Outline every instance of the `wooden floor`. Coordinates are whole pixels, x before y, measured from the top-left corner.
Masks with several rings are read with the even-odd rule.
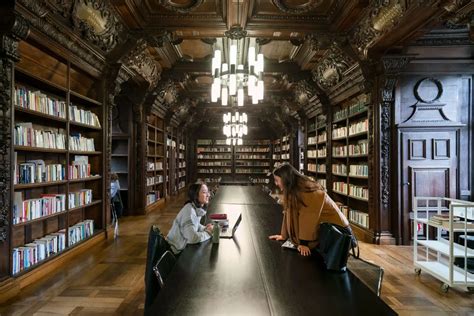
[[[94,248],[88,253],[79,256],[62,270],[25,289],[20,295],[6,304],[0,306],[0,315],[49,315],[53,314],[66,315],[143,315],[144,287],[143,277],[146,257],[146,247],[148,231],[151,224],[158,224],[165,233],[168,231],[175,216],[183,204],[183,198],[171,202],[164,210],[141,216],[123,218],[120,222],[120,235],[118,239],[106,241]],[[424,273],[420,276],[415,276],[412,261],[412,246],[382,246],[361,244],[361,256],[384,267],[385,273],[382,289],[382,299],[401,315],[474,315],[474,295],[453,289],[445,293],[440,291],[440,281]]]

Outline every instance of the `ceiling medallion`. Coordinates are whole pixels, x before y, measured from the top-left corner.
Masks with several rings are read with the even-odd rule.
[[[323,0],[309,0],[309,1],[305,3],[300,5],[290,6],[286,1],[278,0],[272,0],[272,2],[280,11],[291,14],[300,14],[310,12],[323,3]]]
[[[224,33],[226,37],[227,37],[233,40],[239,40],[245,37],[246,37],[247,33],[240,25],[234,25],[229,30]]]
[[[168,10],[180,13],[188,13],[199,7],[202,3],[204,1],[200,0],[195,0],[185,4],[178,3],[174,1],[168,0],[160,0],[160,4]]]

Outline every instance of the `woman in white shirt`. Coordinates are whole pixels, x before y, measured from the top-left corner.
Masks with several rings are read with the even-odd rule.
[[[210,193],[206,184],[202,183],[196,183],[191,185],[190,186],[188,192],[188,200],[180,211],[175,219],[167,237],[167,240],[174,254],[178,254],[185,248],[187,244],[196,244],[207,240],[211,238],[213,224],[207,224],[207,226],[200,224],[201,219],[206,213],[205,209],[209,201]]]

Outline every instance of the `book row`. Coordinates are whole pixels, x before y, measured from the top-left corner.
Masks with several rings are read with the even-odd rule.
[[[147,171],[159,171],[163,170],[163,162],[148,162],[147,165]]]
[[[154,203],[159,200],[160,200],[160,191],[156,190],[158,191],[150,191],[146,196],[146,205],[149,205]]]
[[[58,99],[52,98],[45,94],[39,91],[32,91],[23,86],[15,86],[14,95],[14,106],[20,107],[39,112],[45,114],[54,116],[65,119],[66,117],[66,102]]]
[[[216,168],[214,169],[197,169],[197,172],[200,173],[222,173],[229,174],[231,173],[231,169],[223,168]]]
[[[36,239],[30,243],[26,244],[24,246],[12,248],[12,273],[17,274],[50,257],[63,251],[66,247],[66,230],[62,229],[55,233],[49,234],[41,238]],[[92,236],[94,232],[94,224],[93,220],[86,220],[68,228],[69,247]]]
[[[270,163],[269,162],[259,161],[237,161],[236,164],[236,166],[254,166],[269,167],[270,165]]]
[[[33,123],[16,123],[14,131],[14,145],[23,146],[46,148],[57,149],[65,149],[66,135],[65,137],[64,130],[60,129],[49,128],[44,130],[37,127],[33,128]]]
[[[222,154],[213,154],[215,155],[209,154],[198,154],[197,157],[199,159],[232,159],[232,155]]]
[[[147,186],[150,186],[158,184],[163,183],[163,177],[162,175],[158,175],[154,177],[148,177],[146,178],[146,182]]]
[[[91,189],[82,189],[82,190],[75,192],[70,192],[68,196],[68,205],[69,209],[81,206],[84,206],[88,204],[92,203],[93,194]]]
[[[24,163],[15,164],[15,168],[14,173],[15,173],[14,184],[28,184],[49,182],[60,181],[65,180],[65,167],[60,164],[47,164],[42,160],[31,160]]]
[[[94,113],[88,110],[81,109],[76,106],[72,105],[69,108],[69,118],[71,121],[80,123],[93,126],[96,127],[101,127],[101,125],[98,116]]]
[[[230,160],[225,160],[227,161],[201,161],[197,162],[197,166],[229,166],[229,168],[232,164]]]
[[[268,159],[267,155],[251,154],[235,154],[235,158],[238,159]]]
[[[66,207],[66,194],[42,194],[40,198],[23,200],[23,192],[19,192],[14,192],[13,210],[12,219],[14,224],[22,223],[60,212],[65,211]]]

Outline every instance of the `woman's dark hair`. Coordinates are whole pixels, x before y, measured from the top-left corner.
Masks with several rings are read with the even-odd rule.
[[[188,199],[185,203],[185,204],[190,203],[194,204],[197,207],[205,207],[205,205],[201,205],[199,202],[199,193],[203,185],[205,185],[205,183],[203,182],[198,182],[190,185],[188,189]]]
[[[288,163],[284,163],[273,170],[273,175],[280,177],[283,183],[284,189],[284,204],[285,208],[296,209],[298,204],[304,204],[304,203],[298,193],[301,192],[310,192],[318,190],[324,190],[323,186],[311,178],[304,175],[297,171],[293,166]]]
[[[112,173],[110,174],[111,180],[111,181],[115,181],[119,179],[118,175],[116,173]]]

